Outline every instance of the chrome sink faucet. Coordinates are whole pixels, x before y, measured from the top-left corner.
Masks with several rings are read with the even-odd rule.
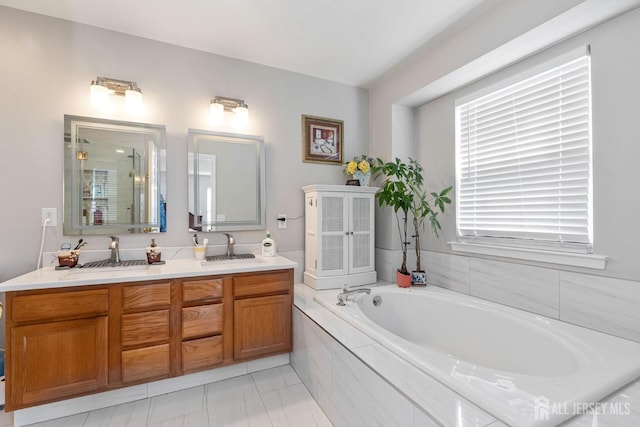
[[[111,236],[111,241],[109,247],[111,250],[110,263],[119,264],[121,261],[119,253],[119,237],[115,236]]]
[[[226,256],[230,258],[234,256],[234,251],[233,246],[235,243],[235,241],[232,235],[228,233],[224,233],[224,234],[227,238],[227,247]]]
[[[348,298],[353,295],[361,293],[370,294],[372,289],[368,288],[348,289],[347,287],[343,287],[342,293],[338,294],[337,298],[338,300],[337,305],[342,306],[344,306]]]

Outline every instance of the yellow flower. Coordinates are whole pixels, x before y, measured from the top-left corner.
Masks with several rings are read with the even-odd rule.
[[[347,173],[349,174],[353,174],[355,173],[358,166],[357,162],[354,159],[347,164]]]
[[[364,159],[358,163],[358,168],[361,172],[366,173],[368,173],[370,170],[370,165],[368,161]]]

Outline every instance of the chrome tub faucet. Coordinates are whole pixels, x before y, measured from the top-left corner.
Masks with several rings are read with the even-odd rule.
[[[337,298],[338,300],[337,305],[341,306],[345,306],[345,302],[347,301],[349,297],[353,295],[362,293],[369,294],[371,293],[371,289],[367,288],[349,289],[345,286],[342,290],[342,293],[338,294]]]

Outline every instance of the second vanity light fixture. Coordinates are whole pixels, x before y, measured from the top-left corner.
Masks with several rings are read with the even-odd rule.
[[[125,97],[125,103],[128,109],[136,110],[140,108],[142,104],[142,92],[135,81],[128,81],[105,77],[98,76],[95,80],[91,82],[90,93],[91,105],[102,108],[107,106],[109,102],[109,95],[119,95]]]
[[[244,101],[245,100],[224,97],[220,96],[215,96],[215,98],[211,100],[210,107],[210,120],[212,125],[217,126],[221,125],[224,121],[225,111],[234,113],[234,116],[232,126],[238,129],[244,129],[248,126],[249,118],[249,114],[248,107]]]

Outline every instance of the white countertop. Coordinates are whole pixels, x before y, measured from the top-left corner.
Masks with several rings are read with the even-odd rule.
[[[79,286],[176,278],[181,277],[191,277],[284,269],[295,268],[297,263],[283,256],[269,257],[257,256],[253,259],[243,259],[219,261],[202,261],[191,259],[179,259],[167,260],[165,264],[121,267],[77,268],[62,270],[57,270],[52,266],[39,269],[0,283],[0,292],[68,287]]]

